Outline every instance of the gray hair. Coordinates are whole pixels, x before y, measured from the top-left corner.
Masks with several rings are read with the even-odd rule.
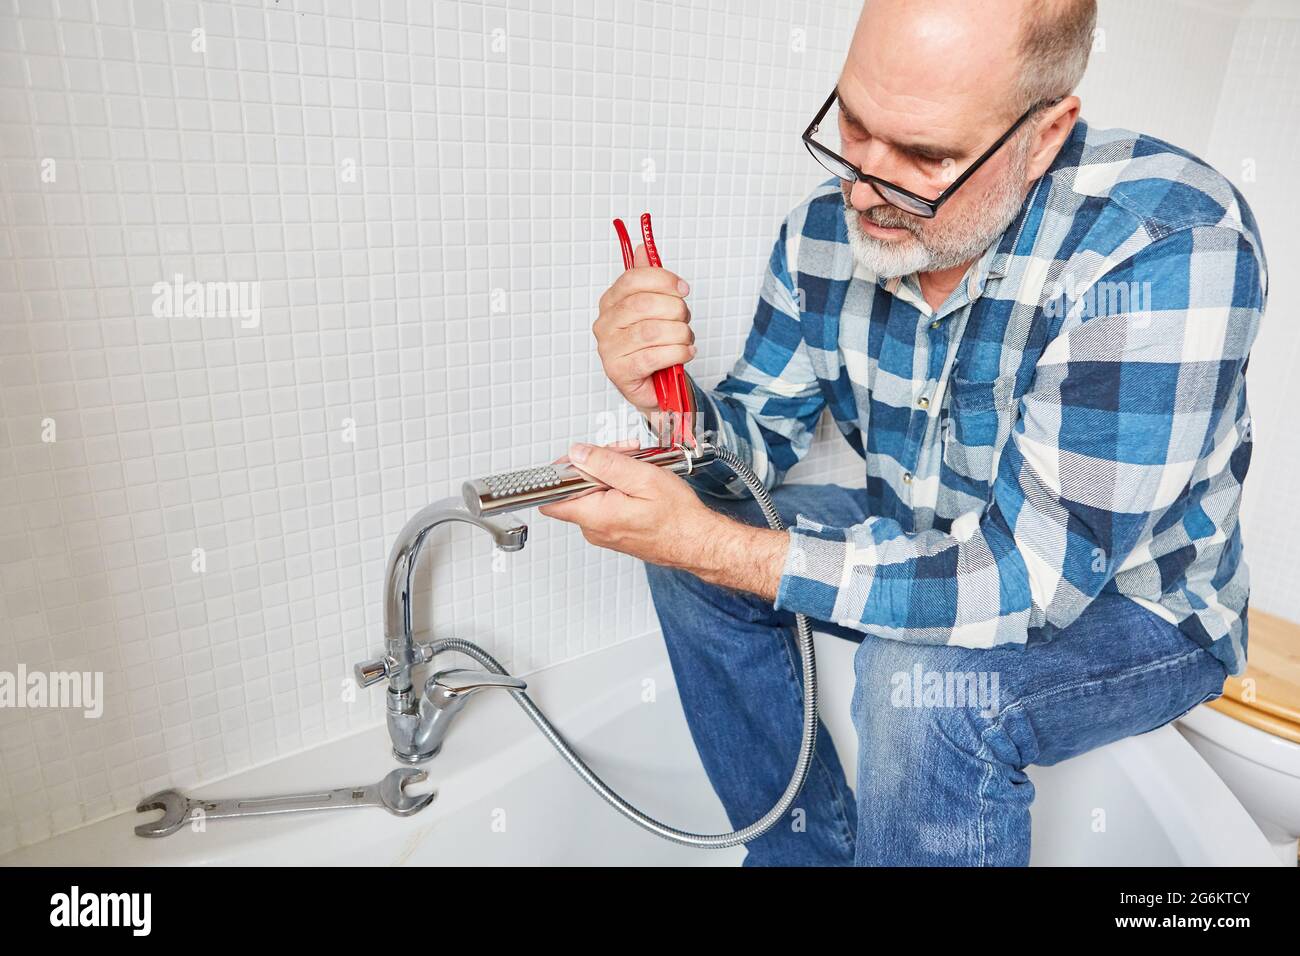
[[[1092,50],[1097,13],[1096,0],[1032,0],[1026,6],[1021,25],[1020,44],[1021,71],[1017,85],[1017,113],[1041,102],[1069,95],[1082,79]]]

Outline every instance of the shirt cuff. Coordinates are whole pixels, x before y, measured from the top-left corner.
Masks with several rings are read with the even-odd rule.
[[[847,529],[829,527],[797,514],[796,525],[789,529],[790,545],[783,568],[774,605],[776,609],[802,614],[817,620],[860,627],[858,622],[836,621],[835,613],[848,552]]]

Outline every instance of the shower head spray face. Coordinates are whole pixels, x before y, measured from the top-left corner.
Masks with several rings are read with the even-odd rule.
[[[569,499],[609,487],[592,478],[570,463],[555,463],[490,476],[463,483],[462,492],[467,509],[475,516],[490,516]],[[669,448],[653,447],[619,451],[681,475],[691,474],[695,469],[711,463],[715,457],[714,446],[702,439],[693,449],[679,445]]]
[[[542,491],[554,488],[562,484],[564,480],[555,465],[545,465],[518,471],[504,473],[487,477],[483,480],[491,494],[496,497],[503,497],[533,491]]]

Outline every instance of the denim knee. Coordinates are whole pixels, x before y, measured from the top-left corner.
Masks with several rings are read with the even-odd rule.
[[[851,716],[858,731],[862,760],[874,762],[888,761],[898,773],[923,773],[928,750],[941,741],[943,746],[974,754],[993,746],[1000,750],[1000,734],[989,734],[990,726],[997,724],[1001,706],[999,681],[983,668],[985,661],[964,648],[913,644],[867,636],[854,654],[855,686],[851,701]]]

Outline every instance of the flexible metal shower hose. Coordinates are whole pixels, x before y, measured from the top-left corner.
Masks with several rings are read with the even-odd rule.
[[[745,843],[767,832],[785,816],[804,784],[810,768],[815,747],[818,721],[817,681],[812,630],[806,618],[798,613],[795,617],[798,649],[802,666],[803,692],[803,733],[796,765],[784,793],[768,813],[750,825],[732,832],[717,834],[698,834],[671,827],[638,810],[607,785],[574,751],[524,691],[510,691],[523,710],[567,762],[603,799],[635,824],[671,842],[702,848],[725,848]],[[786,530],[768,492],[754,473],[729,450],[718,447],[715,460],[722,462],[744,482],[760,506],[771,529]],[[491,655],[473,643],[459,639],[443,639],[431,642],[432,652],[458,651],[471,657],[488,670],[500,674],[508,673]]]

